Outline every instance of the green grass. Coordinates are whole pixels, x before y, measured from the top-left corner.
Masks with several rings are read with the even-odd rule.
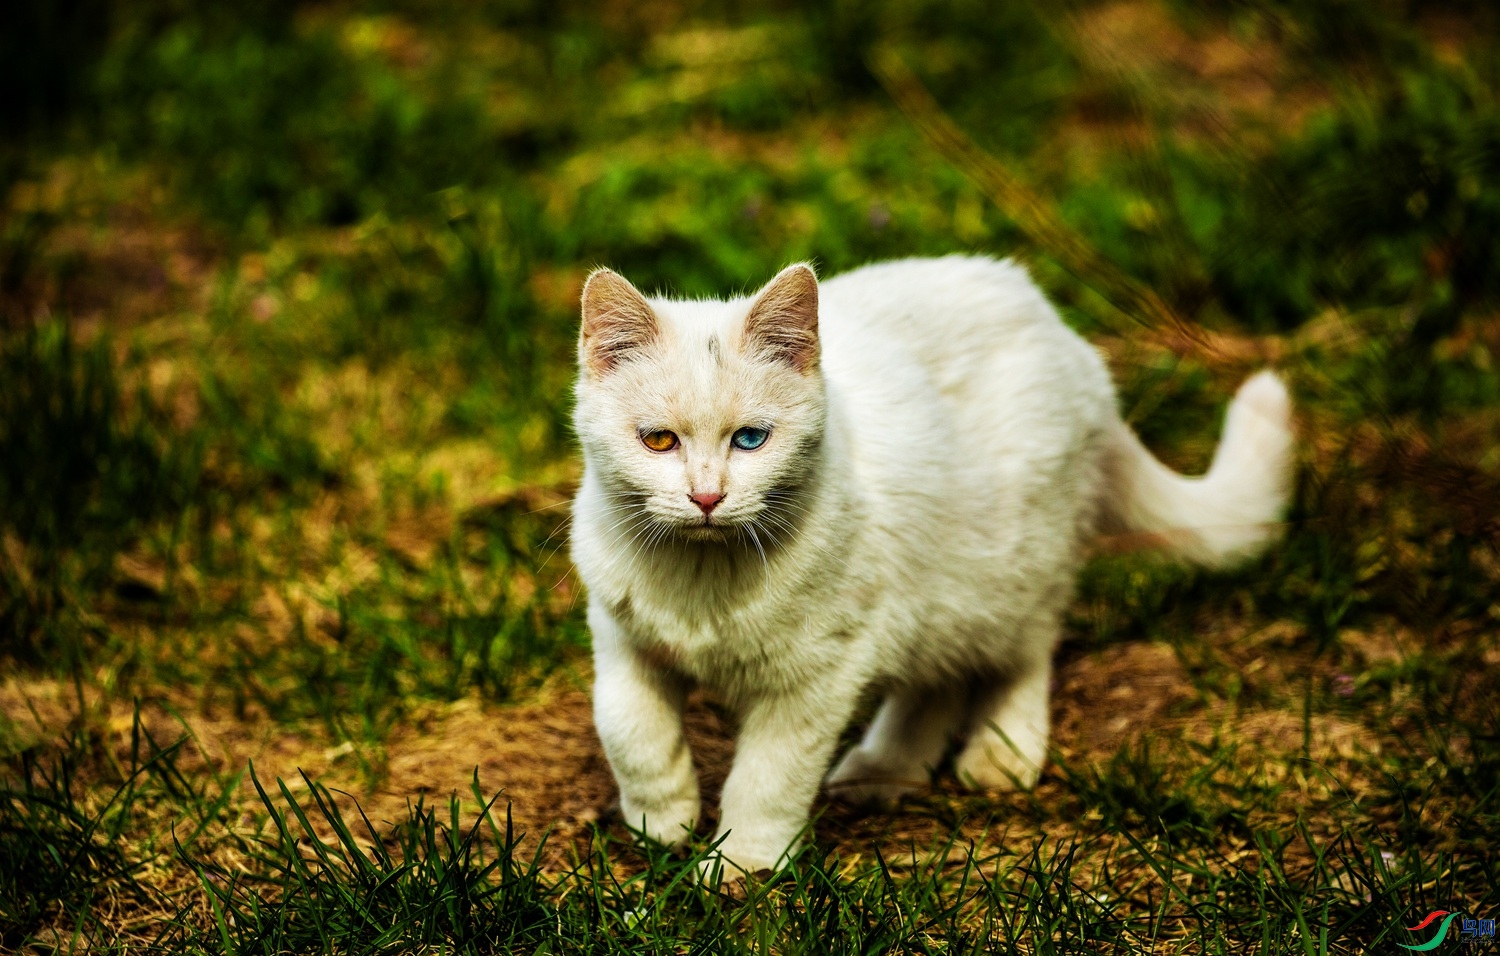
[[[1426,937],[1403,930],[1435,907],[1493,917],[1500,814],[1500,714],[1489,681],[1500,647],[1500,23],[1488,5],[1084,3],[1051,12],[965,0],[610,7],[566,3],[252,3],[208,12],[169,0],[27,3],[0,36],[0,73],[23,100],[0,124],[0,950],[39,952],[1382,952]],[[608,263],[644,286],[697,296],[746,289],[799,258],[829,274],[873,259],[959,251],[1021,255],[1073,323],[1109,354],[1130,424],[1176,468],[1205,466],[1224,402],[1245,373],[1274,362],[1294,386],[1303,466],[1284,544],[1250,569],[1205,575],[1141,554],[1101,555],[1086,571],[1058,663],[1056,754],[1035,794],[972,795],[945,784],[885,818],[821,807],[808,850],[785,876],[735,899],[693,885],[705,840],[678,854],[634,844],[605,806],[574,806],[605,772],[587,753],[587,633],[566,553],[566,503],[578,470],[568,421],[578,288],[589,267]],[[894,51],[1014,188],[973,182],[883,86],[880,51]],[[1160,296],[1160,313],[1120,313],[1134,288]]]
[[[1143,749],[1086,770],[1066,766],[1074,832],[1018,845],[974,845],[953,837],[928,847],[873,846],[863,864],[844,863],[827,845],[812,845],[782,877],[731,897],[699,889],[691,877],[708,846],[676,856],[622,842],[600,831],[561,873],[543,871],[544,841],[526,846],[510,818],[474,785],[478,819],[454,797],[444,806],[415,802],[397,825],[377,826],[352,803],[305,777],[297,791],[250,776],[261,805],[255,827],[225,825],[235,779],[197,782],[180,768],[181,745],[161,749],[137,721],[130,756],[86,808],[75,800],[81,739],[48,768],[24,759],[12,788],[0,795],[1,851],[11,880],[3,908],[10,945],[46,923],[55,942],[109,939],[134,951],[300,952],[304,951],[609,952],[743,951],[832,952],[1138,951],[1181,945],[1207,952],[1322,952],[1393,942],[1405,914],[1496,876],[1492,860],[1465,858],[1466,845],[1425,853],[1408,831],[1431,792],[1406,787],[1392,832],[1301,819],[1284,828],[1252,823],[1227,807],[1267,788],[1219,773],[1236,748],[1184,776]],[[154,918],[124,930],[109,917],[123,904]],[[1055,817],[1056,808],[1013,806],[1011,820]],[[170,893],[148,875],[166,863],[173,871]],[[1494,795],[1494,767],[1476,773],[1484,792]],[[149,818],[153,839],[131,841]]]

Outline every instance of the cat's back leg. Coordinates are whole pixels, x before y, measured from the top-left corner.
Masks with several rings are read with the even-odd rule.
[[[1047,613],[1027,626],[1022,654],[1015,659],[1012,670],[1004,676],[982,680],[971,700],[967,725],[968,738],[954,765],[960,783],[975,789],[1030,789],[1038,780],[1046,758],[1050,729],[1050,696],[1052,673],[1052,653],[1060,633],[1060,617]]]
[[[964,688],[931,690],[903,689],[892,692],[885,697],[859,744],[851,748],[828,775],[824,784],[831,797],[854,805],[889,806],[903,796],[930,785],[932,773],[962,729],[967,710]]]

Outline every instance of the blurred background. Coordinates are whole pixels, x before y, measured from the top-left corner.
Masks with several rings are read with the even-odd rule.
[[[798,259],[828,275],[875,259],[966,251],[1018,256],[1115,368],[1126,416],[1161,457],[1183,470],[1205,466],[1224,402],[1246,373],[1276,363],[1292,381],[1301,414],[1304,466],[1286,546],[1247,572],[1208,577],[1128,554],[1103,558],[1089,570],[1065,654],[1154,640],[1177,649],[1195,695],[1297,715],[1337,714],[1374,739],[1480,741],[1452,758],[1471,775],[1449,779],[1460,807],[1495,790],[1497,716],[1476,677],[1497,663],[1500,622],[1500,10],[1493,2],[1137,0],[1035,4],[949,0],[585,3],[557,0],[188,3],[183,0],[10,0],[0,23],[0,618],[1,746],[18,781],[41,755],[89,746],[52,730],[120,727],[120,707],[143,701],[234,727],[292,727],[369,781],[386,780],[396,732],[457,701],[512,702],[586,666],[587,640],[566,550],[566,506],[579,465],[567,422],[578,291],[589,268],[606,263],[645,288],[690,296],[742,292]],[[1204,634],[1274,632],[1281,662],[1257,672],[1240,644],[1201,644]]]

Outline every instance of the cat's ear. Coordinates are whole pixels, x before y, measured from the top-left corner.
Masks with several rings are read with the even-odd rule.
[[[657,319],[648,302],[633,285],[617,273],[606,268],[600,268],[591,273],[584,286],[582,297],[582,317],[579,347],[579,363],[589,374],[598,375],[608,372],[635,351],[651,343],[661,333]]]
[[[749,349],[772,360],[784,363],[805,374],[816,368],[819,358],[818,317],[818,285],[816,276],[810,266],[800,263],[785,268],[758,293],[747,317],[745,341]]]

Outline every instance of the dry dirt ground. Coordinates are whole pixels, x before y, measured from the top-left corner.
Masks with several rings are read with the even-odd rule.
[[[468,699],[432,709],[395,729],[379,752],[355,755],[350,744],[330,748],[317,730],[297,732],[266,719],[192,714],[192,700],[142,703],[142,722],[160,744],[190,736],[185,762],[228,778],[252,763],[262,783],[274,794],[278,777],[296,794],[307,789],[298,772],[359,804],[377,826],[405,820],[410,802],[445,803],[456,792],[474,820],[473,779],[486,796],[503,791],[497,810],[509,801],[517,830],[530,842],[546,834],[546,868],[559,873],[577,860],[597,826],[625,834],[613,816],[614,786],[594,729],[585,677],[576,672],[555,679],[530,701],[505,706]],[[1063,760],[1080,769],[1109,759],[1127,745],[1148,746],[1170,762],[1199,760],[1189,744],[1232,733],[1255,763],[1243,772],[1282,777],[1303,751],[1304,731],[1309,733],[1305,773],[1293,770],[1289,799],[1329,807],[1348,795],[1334,779],[1343,765],[1380,747],[1373,734],[1356,722],[1314,714],[1309,727],[1290,709],[1229,708],[1196,690],[1180,653],[1164,643],[1130,642],[1091,652],[1062,648],[1053,684],[1054,748]],[[1070,799],[1070,784],[1054,765],[1033,794],[966,794],[942,774],[931,796],[914,796],[893,813],[865,815],[820,798],[816,838],[835,847],[849,867],[870,860],[875,850],[896,863],[919,861],[951,839],[960,848],[1004,846],[1009,814],[1030,798],[1052,807]],[[63,733],[78,714],[76,691],[67,683],[12,680],[0,687],[0,713],[31,737]],[[696,694],[689,705],[687,728],[704,791],[706,832],[733,753],[733,719],[712,701]],[[1243,670],[1278,681],[1289,677],[1283,666],[1265,663],[1290,637],[1270,630],[1237,636],[1232,643],[1252,649]],[[110,706],[107,723],[118,753],[128,748],[135,712],[118,701]],[[257,796],[248,774],[239,781],[238,819],[253,832]],[[1393,653],[1387,642],[1370,637],[1371,651]]]

